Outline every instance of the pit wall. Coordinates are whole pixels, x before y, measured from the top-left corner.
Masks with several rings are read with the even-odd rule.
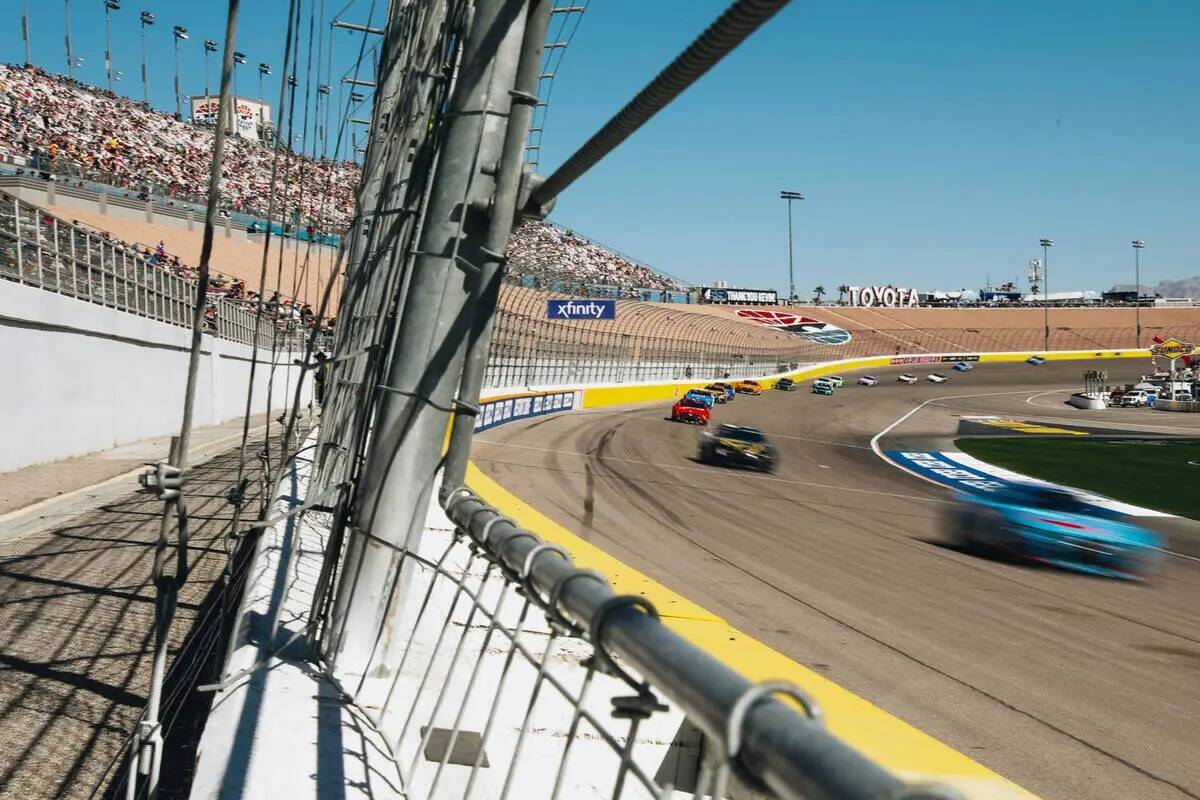
[[[0,279],[0,363],[4,372],[0,397],[0,423],[4,446],[0,447],[0,472],[104,450],[143,439],[179,432],[191,337],[191,330]],[[243,416],[251,358],[251,347],[204,335],[196,394],[194,425],[201,428]],[[291,365],[293,354],[279,354],[269,409],[285,409],[291,404],[299,369]],[[252,413],[267,412],[266,394],[270,377],[270,353],[260,351]],[[308,403],[310,386],[306,385],[302,402]]]

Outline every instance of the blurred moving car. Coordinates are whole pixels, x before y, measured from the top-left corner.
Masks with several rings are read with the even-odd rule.
[[[757,380],[746,379],[734,383],[734,389],[736,393],[752,395],[761,395],[763,391],[763,387]]]
[[[930,382],[939,384],[944,383],[948,380],[947,377],[938,373],[931,373],[925,379]]]
[[[722,424],[713,431],[702,433],[700,439],[699,459],[703,464],[746,466],[773,473],[777,463],[777,452],[761,431],[748,427],[726,424]]]
[[[814,382],[811,388],[811,393],[832,396],[834,393],[834,387],[831,383],[817,381],[819,382]]]
[[[908,384],[915,384],[918,380],[916,376],[908,373],[905,373],[898,376],[897,381],[902,382]]]
[[[1120,407],[1143,407],[1151,404],[1156,396],[1156,393],[1141,389],[1133,389],[1125,392],[1120,399]]]
[[[701,401],[685,397],[676,402],[672,408],[671,417],[673,421],[702,425],[707,425],[710,418],[710,409]]]
[[[858,384],[864,386],[872,387],[877,385],[878,379],[872,375],[863,375],[858,380]]]
[[[953,369],[960,372],[968,372],[974,370],[974,365],[968,362],[960,361],[954,364]]]
[[[842,388],[844,384],[844,380],[841,376],[835,375],[827,376],[824,379],[833,384],[835,388]]]
[[[1088,504],[1081,493],[1061,487],[1036,484],[1009,484],[991,493],[960,495],[947,520],[948,534],[970,552],[1001,555],[1096,575],[1127,578],[1147,577],[1153,573],[1161,559],[1161,540],[1157,534],[1127,521],[1118,514]]]
[[[1034,355],[1026,360],[1026,363],[1037,366],[1045,363],[1046,359],[1043,357]]]
[[[784,377],[778,380],[775,384],[775,389],[785,391],[796,391],[796,384],[793,379]]]
[[[711,409],[715,402],[715,398],[712,393],[706,391],[701,389],[692,389],[685,392],[684,399],[690,399],[698,401],[704,404],[706,408]]]

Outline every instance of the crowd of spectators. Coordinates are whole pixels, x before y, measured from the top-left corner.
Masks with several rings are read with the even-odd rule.
[[[555,283],[586,284],[656,290],[686,291],[686,287],[678,281],[611,251],[569,230],[542,221],[529,221],[516,228],[510,238],[508,248],[508,271],[511,276],[532,275],[540,285],[551,285]]]
[[[192,125],[110,92],[29,66],[0,66],[0,159],[69,167],[72,174],[144,193],[180,199],[203,198],[207,192],[214,135],[212,129]],[[275,187],[277,198],[285,198],[288,219],[297,211],[305,223],[320,232],[344,233],[354,214],[354,194],[360,178],[359,166],[351,162],[307,158],[284,150],[288,164],[280,163]],[[227,137],[220,191],[227,210],[265,217],[272,190],[271,169],[275,149],[260,142],[233,136]]]

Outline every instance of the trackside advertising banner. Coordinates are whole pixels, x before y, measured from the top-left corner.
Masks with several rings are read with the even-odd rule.
[[[534,393],[506,397],[484,402],[476,419],[474,431],[483,431],[499,425],[523,419],[574,410],[581,407],[577,391],[556,391],[558,392]]]
[[[916,364],[939,363],[978,362],[981,358],[979,354],[962,354],[960,355],[923,355],[901,356],[893,357],[890,363],[893,365]]]
[[[614,320],[616,316],[616,300],[585,300],[572,299],[568,300],[548,300],[547,318],[554,320]]]

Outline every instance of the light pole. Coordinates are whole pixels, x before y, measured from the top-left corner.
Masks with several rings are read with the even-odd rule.
[[[230,105],[230,110],[231,116],[229,121],[230,131],[233,135],[237,135],[237,109],[238,99],[237,82],[238,66],[246,64],[246,58],[245,54],[239,51],[234,51],[233,56],[232,75],[233,101]]]
[[[182,97],[180,88],[179,47],[179,42],[188,40],[189,36],[187,28],[176,24],[173,29],[174,60],[175,76],[176,118],[182,120]]]
[[[68,77],[73,79],[74,69],[76,65],[72,50],[72,44],[70,20],[69,0],[64,0],[65,32],[65,39],[66,57],[68,68]]]
[[[23,5],[22,28],[22,33],[25,51],[25,65],[28,66],[31,64],[31,54],[29,28],[28,0],[24,0]]]
[[[271,73],[271,68],[269,64],[265,62],[261,62],[258,66],[259,82],[259,101],[258,128],[260,141],[262,139],[264,127],[263,110],[263,106],[265,102],[264,81],[264,76],[269,76]]]
[[[105,67],[108,84],[108,90],[112,92],[113,73],[111,55],[110,12],[120,10],[120,0],[104,0],[105,4]]]
[[[156,23],[155,15],[151,12],[147,11],[141,11],[140,16],[141,45],[142,51],[142,77],[144,96],[144,104],[149,108],[148,91],[148,60],[146,40],[146,29]]]
[[[217,52],[217,42],[207,38],[204,43],[204,92],[207,105],[207,99],[210,95],[209,86],[209,53]]]
[[[1143,240],[1133,240],[1131,243],[1134,250],[1135,260],[1135,348],[1140,346],[1141,337],[1140,314],[1140,250],[1146,246]]]
[[[792,202],[796,200],[805,200],[804,194],[782,189],[779,196],[787,201],[788,221],[788,254],[789,276],[789,304],[794,304],[796,300],[796,294],[794,274],[793,247]]]
[[[1050,335],[1049,318],[1048,283],[1048,249],[1054,246],[1053,239],[1041,238],[1040,243],[1043,250],[1043,288],[1044,310],[1044,350],[1048,352]]]

